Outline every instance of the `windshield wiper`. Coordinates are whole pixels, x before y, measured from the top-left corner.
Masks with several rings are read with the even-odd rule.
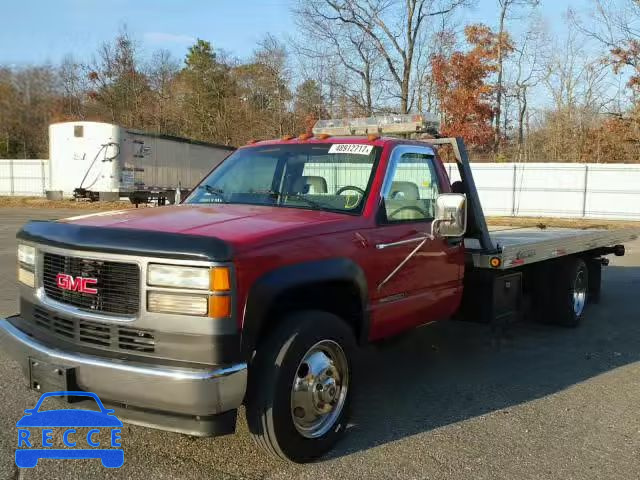
[[[268,190],[266,193],[276,198],[282,196],[290,197],[301,200],[305,202],[314,209],[322,210],[326,208],[323,205],[308,198],[302,194],[298,193],[286,193],[280,192],[273,190]]]
[[[224,192],[223,190],[219,188],[213,187],[207,184],[202,185],[198,186],[198,188],[203,189],[205,189],[207,193],[214,195],[223,201],[221,202],[223,203],[227,203],[227,202],[224,196]]]

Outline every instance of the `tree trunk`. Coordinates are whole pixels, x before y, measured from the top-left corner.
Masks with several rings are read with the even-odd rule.
[[[519,115],[518,122],[518,150],[520,151],[524,142],[524,122],[527,109],[527,93],[526,91],[527,87],[523,85],[520,95]]]
[[[410,83],[411,65],[407,66],[405,65],[402,82],[401,89],[401,113],[405,114],[408,113],[409,107],[409,91]]]
[[[499,23],[498,40],[498,46],[497,51],[498,61],[496,103],[495,130],[494,143],[494,152],[498,153],[500,149],[501,131],[501,114],[502,92],[503,62],[503,58],[502,39],[504,31],[504,22],[508,5],[509,5],[509,0],[503,0]]]
[[[373,116],[373,111],[372,90],[371,79],[370,64],[367,63],[365,71],[365,90],[366,112],[367,116]]]

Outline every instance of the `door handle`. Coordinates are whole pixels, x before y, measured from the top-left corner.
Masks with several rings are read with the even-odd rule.
[[[394,242],[376,244],[376,249],[380,250],[383,249],[403,245],[413,243],[422,242],[428,239],[433,239],[432,235],[423,235],[422,236],[408,239]]]

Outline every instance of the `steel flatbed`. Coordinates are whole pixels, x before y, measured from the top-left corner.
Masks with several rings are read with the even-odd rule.
[[[496,226],[497,230],[489,230],[489,236],[494,247],[489,252],[479,247],[478,242],[466,241],[465,244],[475,267],[499,270],[506,270],[524,265],[584,252],[620,245],[640,237],[640,228],[629,228],[617,230],[554,228],[515,228],[503,230]]]

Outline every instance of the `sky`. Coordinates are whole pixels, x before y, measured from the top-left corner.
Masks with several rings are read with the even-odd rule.
[[[270,33],[283,40],[296,32],[291,11],[292,0],[6,0],[2,7],[3,19],[0,31],[0,64],[16,66],[46,63],[58,64],[65,56],[70,55],[79,60],[87,60],[104,42],[111,41],[124,25],[140,45],[142,52],[148,54],[158,49],[168,49],[176,58],[183,58],[189,45],[199,38],[211,41],[216,48],[220,48],[239,58],[249,58],[259,40]],[[569,6],[585,14],[589,8],[589,0],[540,0],[539,11],[552,33],[561,36],[564,29],[563,16]],[[494,26],[497,18],[497,0],[478,0],[475,7],[464,11],[461,20],[466,23],[480,21]],[[514,24],[522,23],[523,12]]]

